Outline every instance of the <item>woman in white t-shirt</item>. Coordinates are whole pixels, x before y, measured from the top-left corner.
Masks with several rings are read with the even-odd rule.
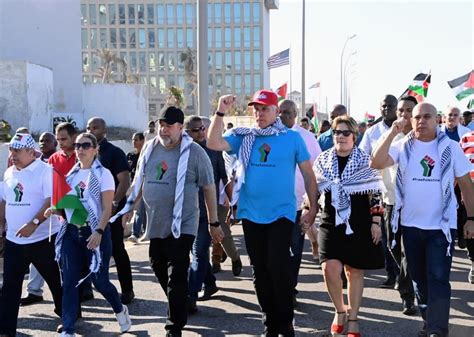
[[[131,323],[127,307],[122,304],[116,288],[109,280],[109,263],[112,251],[111,235],[108,223],[111,213],[115,187],[113,177],[109,170],[103,167],[96,158],[98,151],[97,139],[91,133],[83,133],[78,136],[74,145],[78,162],[67,175],[66,180],[71,190],[57,202],[54,213],[58,209],[65,210],[62,214],[65,218],[56,241],[56,258],[60,263],[63,281],[63,303],[62,316],[63,326],[59,328],[62,332],[62,336],[74,336],[76,319],[79,313],[79,295],[77,286],[86,278],[80,280],[83,263],[90,263],[90,274],[85,278],[90,277],[96,288],[111,305],[119,323],[121,332],[129,331]],[[54,211],[50,208],[44,215],[48,216]],[[60,183],[55,179],[56,185]]]

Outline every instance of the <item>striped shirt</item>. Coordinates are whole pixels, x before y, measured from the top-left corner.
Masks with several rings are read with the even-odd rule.
[[[471,168],[470,175],[472,180],[474,181],[474,131],[471,132],[466,134],[461,138],[460,143],[461,147],[471,164]]]

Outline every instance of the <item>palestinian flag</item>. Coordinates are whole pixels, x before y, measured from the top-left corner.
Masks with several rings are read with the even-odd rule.
[[[370,114],[366,111],[364,115],[364,122],[373,122],[375,119],[375,115],[372,115]]]
[[[284,84],[278,88],[275,92],[277,94],[279,102],[285,99],[286,99],[287,95],[287,83]]]
[[[473,98],[468,102],[467,107],[469,109],[474,109],[474,98]]]
[[[427,96],[428,90],[431,80],[431,74],[418,73],[415,77],[412,82],[409,86],[401,96],[402,97],[408,96],[412,96],[416,98],[419,103],[423,101]]]
[[[461,100],[469,96],[474,94],[474,70],[471,70],[471,72],[465,75],[450,81],[448,81],[448,85],[453,89],[455,95],[458,100]]]
[[[316,135],[319,131],[319,122],[317,114],[317,105],[315,102],[306,112],[306,116],[311,122],[314,128],[314,131],[313,131]]]
[[[53,187],[52,204],[52,208],[57,210],[72,209],[73,211],[72,216],[69,222],[78,225],[82,225],[86,222],[88,214],[82,203],[77,195],[76,191],[71,188],[67,182],[65,177],[53,169]]]

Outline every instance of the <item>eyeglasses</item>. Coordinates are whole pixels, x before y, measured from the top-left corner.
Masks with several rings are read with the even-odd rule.
[[[92,143],[86,142],[84,143],[74,143],[74,146],[75,150],[79,150],[81,147],[85,150],[87,150],[91,148],[95,148]]]
[[[205,131],[206,127],[205,129],[205,126],[200,126],[200,127],[189,129],[188,130],[188,131],[193,132]]]
[[[353,132],[349,130],[333,130],[334,135],[339,136],[339,135],[343,135],[345,137],[349,137],[352,133],[353,135]]]

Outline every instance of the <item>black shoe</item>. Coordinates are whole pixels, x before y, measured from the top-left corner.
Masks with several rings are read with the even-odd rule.
[[[132,289],[131,291],[123,292],[121,295],[121,300],[122,304],[123,304],[127,305],[131,303],[135,297],[134,291]]]
[[[394,277],[387,277],[385,281],[381,284],[379,286],[380,288],[393,289],[395,285],[396,281],[396,278]]]
[[[214,274],[220,272],[222,270],[221,267],[220,263],[213,263],[212,266],[212,273]]]
[[[210,299],[211,299],[212,295],[216,293],[219,289],[216,285],[213,285],[213,286],[205,288],[202,296],[197,299],[200,301],[206,301]]]
[[[232,271],[234,276],[239,276],[241,274],[242,268],[242,263],[240,257],[235,261],[232,261]]]
[[[180,330],[174,331],[168,330],[166,334],[166,337],[180,337],[182,336],[182,332]]]
[[[464,237],[463,236],[459,236],[458,239],[458,247],[461,249],[465,249],[466,247],[466,241]]]
[[[20,306],[26,306],[41,302],[43,301],[43,296],[40,296],[32,294],[28,294],[27,297],[21,298],[20,302]]]
[[[187,311],[189,315],[195,314],[198,310],[196,302],[196,299],[191,297],[188,297],[187,300]]]
[[[89,292],[91,293],[82,293],[80,297],[80,301],[81,303],[84,302],[94,299],[94,295],[93,292]]]
[[[223,251],[223,253],[221,257],[221,261],[219,262],[223,263],[225,262],[228,256],[227,255],[225,251]]]
[[[294,309],[297,308],[298,303],[297,300],[296,294],[294,294],[292,298],[293,306]]]
[[[403,308],[402,313],[405,315],[412,316],[416,314],[417,313],[417,309],[413,301],[409,300],[403,300]]]

